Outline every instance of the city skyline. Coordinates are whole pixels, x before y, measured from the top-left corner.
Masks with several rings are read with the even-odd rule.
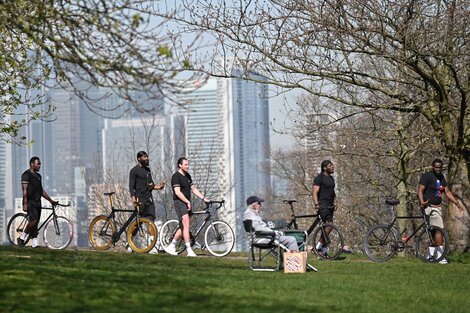
[[[21,197],[21,185],[19,178],[22,172],[28,168],[29,157],[40,156],[43,165],[40,171],[44,178],[44,186],[51,196],[70,196],[77,200],[78,216],[87,216],[86,191],[79,189],[87,184],[87,173],[99,173],[94,166],[97,162],[102,164],[104,169],[112,160],[105,158],[108,154],[114,156],[113,145],[105,140],[111,134],[123,143],[125,137],[117,130],[116,125],[123,125],[136,118],[136,114],[107,120],[93,113],[74,95],[65,89],[48,90],[48,98],[58,107],[55,113],[56,120],[52,122],[43,122],[35,121],[23,131],[27,137],[35,141],[30,146],[12,146],[11,151],[12,168],[10,178],[17,183],[8,183],[8,177],[2,180],[5,186],[11,186],[10,197],[5,196],[6,190],[0,190],[5,203],[2,212],[7,220],[14,210],[7,202],[11,203],[17,198]],[[189,95],[187,99],[199,97],[200,100],[192,101],[187,110],[175,113],[161,111],[152,113],[159,118],[157,136],[168,133],[167,125],[179,123],[175,117],[184,117],[186,130],[191,129],[189,136],[180,135],[186,148],[172,152],[171,159],[175,159],[177,155],[183,155],[188,147],[188,157],[196,162],[199,157],[207,158],[215,146],[215,141],[226,141],[222,135],[223,128],[234,121],[220,120],[231,115],[230,110],[250,98],[258,98],[256,87],[244,95],[243,88],[257,83],[225,78],[226,83],[223,87],[220,79],[212,79],[208,85]],[[217,176],[207,177],[206,182],[218,181],[221,176],[227,191],[234,185],[244,186],[246,179],[235,181],[230,172],[243,167],[234,163],[222,173],[223,163],[228,157],[232,157],[235,150],[233,142],[224,144],[220,147],[232,146],[229,151],[215,159],[213,166],[218,170],[208,172]],[[262,189],[248,186],[245,191],[239,186],[235,197],[218,190],[212,193],[218,197],[227,197],[227,204],[232,210],[231,223],[234,228],[238,227],[237,216],[241,215],[240,210],[244,210],[243,204],[248,192]],[[269,104],[266,85],[257,84],[263,86],[260,92],[264,101],[264,116],[261,122],[264,128],[263,136],[267,138],[255,145],[261,149],[269,148]],[[220,108],[213,117],[208,110],[199,112],[194,106],[198,101],[204,106],[204,102],[211,102]],[[214,137],[210,139],[202,132],[198,138],[197,132],[201,127],[201,121]],[[161,148],[158,153],[151,153],[154,163],[158,163],[164,156],[165,152]],[[228,89],[238,89],[239,96],[236,100],[230,99],[227,103],[227,93],[232,97],[234,93]],[[160,147],[169,146],[181,146],[174,137],[172,143],[159,143]],[[135,164],[131,152],[123,167]],[[204,152],[200,143],[204,140],[213,142],[205,146],[210,149]],[[141,126],[134,127],[131,123],[123,127],[135,131]],[[270,180],[257,180],[257,184],[270,185]],[[152,119],[152,114],[141,114],[138,118]],[[106,124],[114,125],[106,135]],[[174,171],[173,160],[168,167],[170,171]],[[238,82],[238,86],[231,86],[231,82]],[[96,96],[98,99],[100,91],[96,89]],[[130,150],[142,149],[142,147],[134,147]],[[160,179],[158,173],[154,179]],[[256,165],[251,170],[260,168]],[[126,182],[122,187],[127,189]],[[254,114],[255,120],[260,118]],[[203,93],[212,88],[209,93]],[[226,88],[222,92],[219,88]],[[197,150],[197,157],[193,152]],[[4,228],[7,221],[3,221]],[[209,126],[211,119],[213,124]],[[194,96],[199,92],[199,96]]]

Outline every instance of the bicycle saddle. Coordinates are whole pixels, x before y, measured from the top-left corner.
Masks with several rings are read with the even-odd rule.
[[[104,195],[109,196],[115,194],[115,192],[107,192],[103,193]]]
[[[385,202],[386,204],[394,206],[399,204],[401,202],[398,199],[390,198],[386,199]]]

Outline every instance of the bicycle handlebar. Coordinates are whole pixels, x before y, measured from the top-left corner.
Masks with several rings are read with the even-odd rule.
[[[285,199],[287,200],[283,200],[283,203],[291,205],[293,203],[297,202],[297,200],[293,199],[295,200],[289,200]]]
[[[312,217],[319,215],[321,209],[334,209],[335,207],[336,206],[322,207],[318,209],[316,214],[311,215],[295,215],[293,203],[297,202],[297,200],[288,200],[286,199],[281,201],[283,201],[283,203],[290,205],[290,208],[292,212],[292,216],[295,217],[309,217],[314,216]]]
[[[52,207],[42,207],[42,209],[49,209],[49,210],[54,208],[58,206],[63,207],[68,207],[72,206],[70,204],[66,204],[56,203],[57,204],[53,204]]]
[[[206,209],[210,207],[210,205],[214,204],[218,204],[219,206],[215,209],[219,209],[225,202],[225,200],[216,201],[212,201],[213,200],[204,203],[206,203]]]

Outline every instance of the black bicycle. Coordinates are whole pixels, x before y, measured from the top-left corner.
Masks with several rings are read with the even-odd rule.
[[[223,257],[230,253],[233,248],[235,240],[234,233],[231,227],[226,222],[219,220],[214,220],[211,211],[211,206],[216,204],[212,209],[216,211],[222,207],[225,202],[224,200],[220,201],[212,201],[206,202],[206,207],[204,210],[192,212],[192,215],[206,215],[203,221],[196,230],[190,230],[191,242],[191,247],[194,249],[207,249],[213,256]],[[177,220],[169,220],[161,227],[160,243],[164,250],[169,253],[168,248],[178,230],[181,229],[181,222]],[[183,252],[186,248],[183,238],[181,238],[176,246],[176,252],[179,254]],[[206,225],[207,223],[208,225],[204,233],[204,243],[200,244],[196,239]]]
[[[292,219],[287,223],[286,228],[289,229],[298,229],[297,219],[308,218],[315,218],[307,230],[307,233],[309,238],[307,242],[309,246],[307,250],[314,251],[320,259],[329,260],[337,259],[343,251],[344,243],[344,239],[342,234],[338,227],[333,224],[325,222],[321,217],[320,213],[304,215],[295,215],[293,203],[298,202],[295,200],[283,200],[283,203],[288,204],[292,213],[291,216]]]
[[[51,210],[51,212],[43,222],[38,227],[38,232],[43,229],[42,233],[43,235],[45,245],[51,249],[65,249],[71,242],[73,238],[73,225],[66,217],[58,215],[56,211],[56,207],[69,207],[71,204],[63,204],[57,203],[52,205],[52,207],[42,207],[42,210]],[[7,229],[8,239],[11,244],[17,246],[17,240],[21,235],[29,222],[29,216],[25,213],[18,213],[13,215],[8,224]],[[30,235],[25,240],[25,245],[30,241]]]
[[[119,241],[123,232],[126,232],[127,242],[132,250],[139,253],[147,253],[152,249],[157,241],[157,230],[153,221],[147,218],[140,216],[138,202],[132,210],[126,209],[118,209],[114,208],[112,195],[116,192],[108,192],[103,194],[109,197],[110,211],[110,215],[99,215],[93,219],[89,227],[89,240],[92,247],[98,250],[106,250]],[[124,224],[118,229],[115,217],[117,212],[125,212],[132,213]]]
[[[400,252],[407,248],[414,248],[409,244],[413,237],[417,236],[416,243],[416,253],[420,259],[426,262],[438,262],[442,260],[448,252],[449,246],[449,238],[447,232],[443,229],[437,226],[431,226],[428,217],[421,208],[421,216],[397,216],[395,206],[401,202],[396,199],[386,199],[385,203],[390,206],[393,217],[392,221],[388,224],[381,224],[371,227],[367,232],[364,241],[364,250],[368,258],[376,262],[383,262],[389,260],[398,252]],[[400,233],[397,222],[398,219],[422,219],[423,222],[417,227],[411,235],[405,236],[406,229]],[[437,232],[441,233],[443,239],[442,254],[438,256],[436,245],[434,241],[434,237]]]

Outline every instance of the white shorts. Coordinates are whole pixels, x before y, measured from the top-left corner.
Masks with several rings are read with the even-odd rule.
[[[444,225],[442,217],[442,208],[440,207],[430,207],[430,206],[425,209],[425,214],[429,216],[430,225],[433,226],[437,226],[443,229],[444,229]]]

